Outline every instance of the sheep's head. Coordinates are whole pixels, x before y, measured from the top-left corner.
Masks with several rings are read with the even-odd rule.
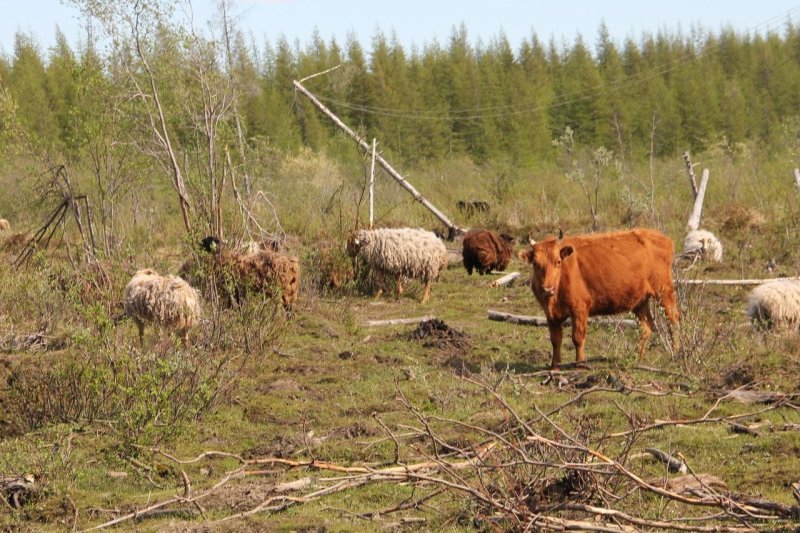
[[[360,249],[363,243],[363,237],[361,232],[355,232],[349,237],[347,241],[346,248],[347,253],[350,257],[354,257]]]
[[[208,236],[201,240],[200,244],[202,249],[209,253],[216,253],[219,251],[221,242],[217,237],[212,236]]]

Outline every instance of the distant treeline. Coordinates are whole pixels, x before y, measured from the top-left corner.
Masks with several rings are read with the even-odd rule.
[[[393,37],[377,32],[367,50],[353,37],[343,45],[317,37],[303,47],[281,38],[259,49],[238,34],[228,61],[208,65],[208,69],[234,73],[239,86],[237,107],[247,139],[265,141],[277,149],[295,149],[302,146],[331,151],[342,145],[335,129],[294,90],[291,82],[342,63],[335,72],[308,80],[305,85],[346,122],[368,138],[376,137],[394,157],[415,161],[467,154],[478,162],[501,156],[522,163],[554,157],[553,140],[570,127],[579,146],[604,146],[625,157],[643,158],[652,151],[658,156],[674,156],[686,149],[698,151],[715,142],[754,142],[770,150],[785,146],[786,121],[800,114],[800,27],[787,21],[780,30],[754,34],[692,30],[689,34],[661,32],[617,43],[601,25],[593,48],[580,36],[573,43],[542,42],[534,35],[518,45],[501,36],[476,45],[464,27],[454,30],[447,41],[407,50]],[[88,43],[74,50],[61,34],[47,53],[20,33],[12,55],[0,58],[0,87],[7,96],[0,110],[0,131],[13,111],[19,124],[41,141],[68,154],[76,140],[75,118],[94,102],[107,102],[115,65]],[[187,54],[167,34],[157,39],[153,58]],[[180,86],[185,71],[159,79],[168,104],[171,86]],[[196,142],[188,135],[179,142]]]

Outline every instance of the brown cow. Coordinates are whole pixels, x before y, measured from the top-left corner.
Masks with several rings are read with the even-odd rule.
[[[568,318],[572,319],[572,339],[576,349],[576,363],[585,362],[584,346],[588,316],[607,315],[630,311],[635,314],[642,329],[638,356],[641,360],[655,323],[649,307],[649,298],[656,297],[669,319],[674,348],[678,349],[677,327],[679,316],[671,274],[675,243],[670,238],[655,230],[637,229],[630,231],[561,238],[550,238],[537,243],[531,242],[532,248],[520,251],[519,257],[533,265],[533,273],[531,283],[532,291],[544,310],[547,318],[553,350],[551,366],[556,369],[561,361],[562,324]]]
[[[469,232],[464,238],[462,252],[463,264],[470,276],[475,268],[479,274],[483,275],[494,270],[504,271],[511,259],[513,238],[505,234],[500,234],[484,229],[476,229]]]

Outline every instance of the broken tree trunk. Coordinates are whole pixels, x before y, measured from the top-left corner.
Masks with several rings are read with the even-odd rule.
[[[487,311],[489,320],[507,322],[515,324],[537,326],[547,326],[547,321],[546,317],[538,316],[518,315],[492,310]],[[628,327],[638,327],[638,321],[634,319],[619,319],[603,317],[589,317],[589,324],[606,325]],[[571,319],[567,319],[562,325],[571,326]]]
[[[512,282],[521,275],[519,272],[512,272],[494,281],[489,284],[493,287],[498,287],[506,285]]]
[[[702,176],[700,187],[695,198],[693,210],[687,224],[687,227],[690,231],[699,229],[700,221],[702,213],[703,203],[709,176],[709,170],[704,168]]]
[[[434,319],[434,316],[421,316],[423,317],[402,318],[396,319],[374,320],[367,321],[366,326],[371,327],[391,325],[413,324],[425,321]]]
[[[712,279],[708,280],[690,279],[681,279],[675,280],[675,283],[681,284],[692,285],[759,285],[770,281],[787,280],[800,280],[799,275],[794,277],[771,278],[765,279],[740,279],[718,280]]]
[[[417,200],[430,211],[439,220],[447,227],[451,238],[462,232],[452,221],[423,196],[379,154],[375,154],[375,159],[382,168]],[[325,106],[309,91],[297,80],[293,80],[293,84],[297,91],[305,96],[324,114],[331,120],[360,146],[364,153],[369,154],[372,150],[371,146],[362,139],[351,129],[340,120],[336,115]]]
[[[686,168],[693,196],[693,201],[698,196],[698,190],[694,170],[694,164],[692,164],[689,152],[687,150],[683,155],[686,164]]]

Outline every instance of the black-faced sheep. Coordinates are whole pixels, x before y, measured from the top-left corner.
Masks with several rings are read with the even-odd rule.
[[[481,229],[476,229],[467,233],[464,239],[462,251],[463,265],[470,276],[475,268],[481,276],[494,270],[503,271],[509,264],[513,251],[512,245],[514,240],[511,236],[504,234],[498,234],[489,230]]]
[[[684,241],[683,256],[698,256],[703,259],[710,260],[716,262],[722,262],[723,248],[721,243],[717,237],[711,232],[706,230],[699,229],[689,231]]]
[[[223,291],[223,295],[227,303],[240,302],[250,290],[271,295],[280,290],[282,302],[285,309],[290,309],[298,299],[300,271],[299,259],[295,256],[264,250],[260,250],[253,253],[241,253],[226,249],[216,237],[206,237],[201,242],[201,246],[210,258],[210,264],[206,265],[216,286]],[[190,264],[186,264],[180,272],[188,272]]]
[[[196,324],[201,313],[201,308],[198,294],[188,283],[178,276],[160,276],[154,269],[144,269],[136,272],[124,290],[123,303],[125,314],[133,319],[138,328],[140,344],[143,344],[145,322],[149,322],[169,331],[174,331],[181,339],[184,346],[188,346],[188,330]]]
[[[748,297],[747,314],[756,325],[777,330],[797,330],[800,325],[800,280],[785,280],[777,279],[759,285],[752,290]]]
[[[391,276],[396,279],[398,294],[403,292],[402,277],[419,279],[425,283],[421,303],[428,301],[432,281],[438,277],[440,271],[446,267],[448,262],[448,254],[445,245],[434,233],[420,229],[404,228],[384,228],[371,230],[358,230],[348,239],[347,250],[351,257],[357,256],[383,275]]]

